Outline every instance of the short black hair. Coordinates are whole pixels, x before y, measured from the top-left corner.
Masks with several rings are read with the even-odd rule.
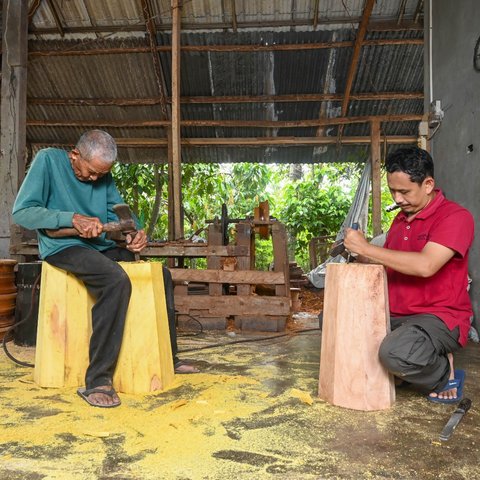
[[[409,175],[411,181],[421,185],[426,178],[429,177],[434,178],[434,166],[432,157],[426,150],[413,146],[398,149],[388,155],[385,162],[385,168],[388,173],[403,172]]]

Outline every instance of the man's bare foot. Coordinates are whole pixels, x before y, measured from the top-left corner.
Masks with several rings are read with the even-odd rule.
[[[445,399],[453,400],[457,398],[457,388],[455,387],[438,393],[434,392],[430,393],[430,397],[434,398]],[[453,354],[448,352],[447,356],[450,364],[450,370],[449,381],[454,380],[455,376],[453,364]]]
[[[78,389],[77,393],[88,403],[93,406],[108,408],[119,406],[121,402],[117,394],[111,385],[103,385],[88,390],[84,388]]]
[[[176,361],[174,367],[174,372],[177,374],[189,374],[200,373],[200,370],[196,367],[183,361]]]

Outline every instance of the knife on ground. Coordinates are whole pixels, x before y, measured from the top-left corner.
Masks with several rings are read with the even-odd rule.
[[[469,398],[464,398],[458,405],[456,409],[452,415],[443,429],[440,435],[440,440],[445,441],[449,440],[453,433],[455,429],[464,416],[471,407],[472,402]]]

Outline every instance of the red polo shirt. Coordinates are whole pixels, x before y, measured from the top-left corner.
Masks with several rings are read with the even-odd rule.
[[[434,275],[428,278],[424,278],[403,274],[387,268],[390,310],[391,316],[399,316],[421,314],[433,314],[443,320],[450,330],[459,327],[459,342],[463,347],[467,341],[470,324],[470,318],[473,314],[470,300],[467,290],[468,278],[468,251],[473,241],[474,229],[474,220],[469,211],[457,204],[446,199],[440,190],[436,190],[436,195],[432,202],[409,223],[405,214],[401,211],[395,218],[386,238],[385,249],[413,252],[420,252],[428,242],[434,242],[450,248],[456,252],[453,258]]]

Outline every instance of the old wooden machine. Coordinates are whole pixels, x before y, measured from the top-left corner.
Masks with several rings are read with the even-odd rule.
[[[208,240],[206,244],[179,241],[155,244],[151,242],[141,256],[180,257],[206,257],[207,269],[189,269],[177,268],[171,269],[173,279],[175,283],[175,307],[178,312],[179,322],[191,316],[199,320],[205,329],[226,329],[228,319],[233,319],[235,327],[247,330],[282,331],[290,312],[289,266],[285,225],[270,217],[268,202],[262,202],[254,210],[254,218],[236,219],[229,219],[226,206],[222,206],[222,216],[208,225]],[[255,239],[257,235],[264,239],[271,239],[273,246],[272,271],[261,271],[255,269]],[[194,292],[191,285],[203,283],[206,287],[199,292]],[[233,225],[234,241],[229,241],[228,231],[229,225]]]

